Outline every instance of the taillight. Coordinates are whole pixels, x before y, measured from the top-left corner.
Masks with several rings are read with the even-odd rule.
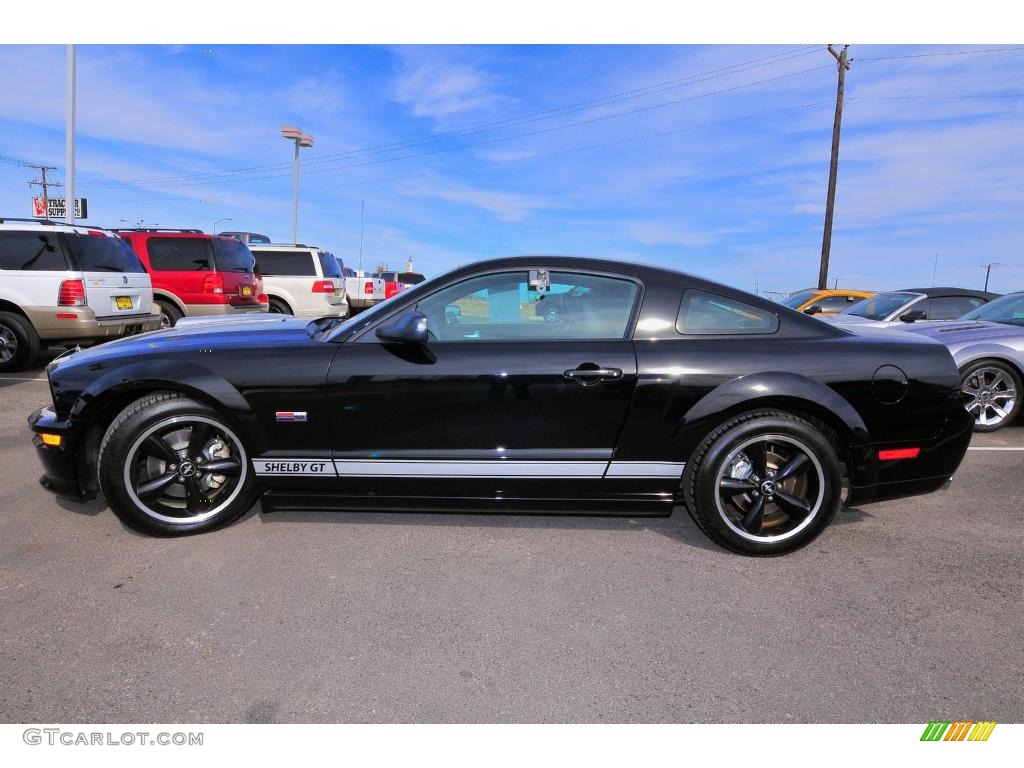
[[[374,291],[374,286],[372,281],[367,281],[364,285],[364,293],[372,295]]]
[[[333,280],[318,280],[313,282],[312,291],[314,293],[334,293],[336,289],[335,284]]]
[[[224,294],[224,285],[223,276],[219,273],[204,275],[202,290],[203,293]]]
[[[385,284],[385,298],[390,298],[399,292],[398,284],[390,282]]]
[[[81,279],[63,280],[59,286],[58,299],[58,306],[87,306],[84,283]]]
[[[918,458],[920,451],[920,447],[908,447],[910,448],[888,449],[879,450],[878,455],[879,460],[883,461],[913,459]]]

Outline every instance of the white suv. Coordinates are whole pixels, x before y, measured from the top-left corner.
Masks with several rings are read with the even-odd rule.
[[[328,316],[346,317],[350,313],[343,276],[337,261],[332,254],[319,248],[305,245],[250,244],[249,248],[255,257],[256,270],[263,278],[263,290],[269,299],[269,312],[313,318]]]
[[[84,344],[160,328],[160,315],[152,313],[152,290],[150,276],[127,243],[111,232],[93,227],[67,225],[47,220],[26,220],[0,218],[0,371],[15,371],[29,366],[41,350],[49,346]]]

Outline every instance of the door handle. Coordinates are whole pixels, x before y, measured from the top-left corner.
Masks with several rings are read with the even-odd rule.
[[[584,364],[575,369],[571,369],[564,371],[563,376],[584,386],[593,385],[605,380],[614,380],[622,378],[622,370],[615,368],[603,368]]]

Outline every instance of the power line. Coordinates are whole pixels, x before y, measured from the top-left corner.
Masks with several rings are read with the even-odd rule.
[[[444,147],[428,151],[310,170],[306,175],[358,168],[464,150],[515,139],[535,136],[596,123],[611,119],[645,112],[756,86],[832,67],[828,64],[763,79],[713,91],[706,92],[652,105],[648,105],[568,123],[451,147]],[[280,178],[289,174],[270,174],[261,176],[215,180],[222,184],[259,181]],[[144,185],[153,188],[179,188],[193,186],[195,182],[180,182],[174,183]]]
[[[809,54],[819,46],[811,45],[679,78],[571,104],[440,133],[424,137],[323,155],[309,159],[306,164],[324,163],[339,158],[392,151],[418,145],[435,143],[551,118],[595,107],[626,101],[709,80],[780,63]],[[289,163],[275,163],[221,171],[119,181],[98,182],[89,186],[105,186],[117,184],[147,184],[191,179],[212,178],[287,168]]]
[[[1007,47],[983,49],[972,49],[956,51],[915,54],[899,55],[879,57],[857,58],[856,63],[865,62],[938,57],[986,54],[1003,52],[1024,51],[1024,46],[1018,46],[1014,47]]]

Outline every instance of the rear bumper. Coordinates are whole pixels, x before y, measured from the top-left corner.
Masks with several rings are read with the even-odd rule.
[[[23,310],[35,328],[41,339],[50,343],[66,340],[71,341],[85,341],[115,338],[157,329],[161,326],[159,313],[137,314],[103,318],[97,318],[94,310],[88,307],[27,307]]]
[[[60,421],[51,407],[47,406],[34,411],[27,420],[33,433],[32,441],[43,467],[47,487],[62,495],[80,499],[86,498],[79,481],[79,474],[74,447],[74,435],[71,426],[66,422]],[[42,437],[43,434],[60,436],[62,443],[58,446],[44,444]]]
[[[348,315],[350,310],[349,303],[343,300],[339,303],[328,303],[318,308],[302,308],[295,311],[295,316],[300,317],[313,319],[323,317],[344,317]]]
[[[928,493],[941,489],[954,475],[965,455],[973,434],[974,417],[959,405],[952,410],[940,434],[934,438],[909,444],[878,444],[854,449],[849,502],[853,504],[887,500]],[[879,461],[878,450],[903,447],[920,447],[918,458],[892,461]]]
[[[186,315],[191,316],[203,316],[232,315],[253,313],[268,312],[268,304],[253,303],[253,304],[238,305],[224,304],[185,304]]]

